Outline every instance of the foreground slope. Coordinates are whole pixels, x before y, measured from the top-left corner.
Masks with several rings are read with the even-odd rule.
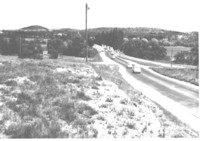
[[[120,75],[118,71],[119,67],[114,65],[76,63],[79,62],[84,62],[84,60],[74,58],[70,59],[65,57],[54,60],[45,60],[39,61],[27,59],[23,60],[15,58],[9,59],[8,57],[4,58],[1,55],[0,68],[0,108],[2,112],[0,114],[0,138],[58,138],[62,137],[67,138],[100,138],[143,137],[198,137],[197,133],[180,123],[178,124],[174,123],[168,119],[160,108],[141,93],[133,89]]]

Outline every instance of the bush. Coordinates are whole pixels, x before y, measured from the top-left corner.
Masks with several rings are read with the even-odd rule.
[[[10,38],[0,38],[0,53],[4,55],[14,55],[18,54],[19,50],[19,39],[18,39],[14,37]]]
[[[78,37],[74,38],[72,40],[72,44],[73,45],[69,46],[69,50],[67,51],[69,51],[68,55],[73,56],[80,56],[80,54],[81,50],[85,47],[84,44],[84,40],[82,38]]]
[[[21,50],[21,54],[20,52],[18,56],[20,58],[32,58],[33,54],[33,50],[32,50],[28,48],[24,48]]]
[[[98,51],[96,49],[88,47],[88,57],[93,58],[98,54]],[[85,48],[84,47],[81,51],[79,56],[81,57],[85,57],[87,52],[87,49]]]
[[[154,60],[157,59],[162,59],[166,57],[166,49],[164,47],[160,47],[157,41],[151,41],[147,42],[139,39],[134,39],[136,40],[130,40],[124,43],[123,46],[124,50],[123,50],[125,54],[135,57],[146,59]]]
[[[48,51],[50,55],[50,58],[53,59],[57,59],[58,57],[58,51],[54,49]]]
[[[21,58],[31,58],[38,59],[42,59],[41,53],[42,55],[43,50],[40,45],[38,41],[36,40],[33,41],[23,41],[21,45],[21,52],[19,52],[18,57]]]
[[[33,58],[36,59],[42,59],[43,57],[41,54],[37,53],[33,55]]]
[[[49,122],[47,123],[49,124],[45,124],[44,119],[30,117],[26,116],[28,117],[20,123],[16,124],[11,124],[5,132],[6,135],[11,135],[11,138],[56,138],[60,137],[61,132],[62,132],[60,127],[58,123],[57,122],[53,120]]]
[[[175,56],[175,62],[174,60],[175,63],[186,64],[192,64],[193,60],[192,59],[192,54],[190,52],[186,51],[181,51],[183,52],[179,52],[176,54],[175,54],[174,58]]]
[[[50,54],[50,58],[53,59],[59,58],[58,57],[59,49],[62,48],[63,44],[62,40],[52,39],[54,40],[50,40],[47,45],[47,49],[49,54]]]

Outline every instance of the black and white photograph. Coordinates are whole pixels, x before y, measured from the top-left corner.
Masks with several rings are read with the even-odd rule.
[[[200,130],[199,113],[199,34],[200,24],[199,20],[200,4],[199,0],[0,0],[0,139],[121,139],[160,139],[198,139]]]

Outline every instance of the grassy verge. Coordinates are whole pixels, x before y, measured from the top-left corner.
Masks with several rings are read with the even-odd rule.
[[[130,84],[124,80],[124,79],[121,75],[118,70],[119,70],[119,67],[115,65],[96,65],[92,64],[92,66],[97,73],[105,79],[111,81],[116,84],[119,88],[120,89],[124,91],[128,94],[132,95],[132,96],[140,93],[140,92],[132,88]]]
[[[199,85],[199,82],[197,78],[196,80],[197,76],[197,71],[196,69],[182,68],[184,69],[180,68],[153,68],[151,69],[163,75],[168,76],[172,78],[173,78],[183,81],[188,82],[192,84]]]

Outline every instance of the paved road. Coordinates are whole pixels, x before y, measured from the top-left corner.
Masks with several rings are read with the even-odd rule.
[[[177,83],[153,73],[147,69],[143,68],[142,69],[142,73],[140,74],[133,74],[130,68],[128,71],[128,72],[132,73],[133,76],[135,78],[141,82],[151,87],[157,91],[161,94],[177,102],[186,108],[192,113],[197,116],[198,116],[199,106],[199,93],[198,89],[195,89],[191,87],[186,85],[182,85],[181,83]],[[122,64],[123,62],[123,60],[128,62],[132,62],[132,61],[120,58],[116,58],[115,61]]]
[[[129,56],[122,53],[120,53],[120,56],[126,59],[136,62],[141,63],[145,63],[151,66],[151,65],[154,66],[171,67],[170,66],[172,65],[168,63],[164,63],[152,61],[142,59]],[[173,64],[173,68],[191,68],[196,69],[196,66],[189,65],[177,64]]]
[[[119,71],[124,79],[131,85],[136,89],[140,91],[147,96],[152,100],[158,104],[178,118],[180,120],[188,125],[197,131],[200,131],[199,124],[198,126],[199,120],[199,112],[198,108],[199,103],[198,98],[199,100],[199,94],[198,87],[190,84],[181,82],[177,80],[169,78],[154,72],[146,67],[141,68],[143,69],[141,74],[133,74],[131,70],[126,68],[127,62],[131,60],[124,60],[124,58],[121,58],[111,59],[107,56],[106,56],[104,52],[101,52],[100,54],[102,58],[104,63],[109,64],[115,64],[119,66]]]
[[[184,84],[172,81],[169,79],[163,76],[162,77],[152,72],[145,68],[142,68],[142,73],[140,74],[133,74],[131,70],[124,67],[128,63],[123,63],[128,60],[117,59],[119,58],[117,58],[112,60],[112,61],[107,58],[104,53],[102,53],[102,57],[106,59],[105,61],[114,62],[119,65],[121,69],[120,68],[121,73],[125,80],[130,83],[133,87],[142,92],[151,99],[157,103],[170,112],[180,120],[185,123],[191,126],[194,130],[199,131],[199,125],[198,127],[199,117],[198,106],[199,104],[198,99],[199,95],[198,88],[196,87],[191,87],[188,83],[188,86]]]

